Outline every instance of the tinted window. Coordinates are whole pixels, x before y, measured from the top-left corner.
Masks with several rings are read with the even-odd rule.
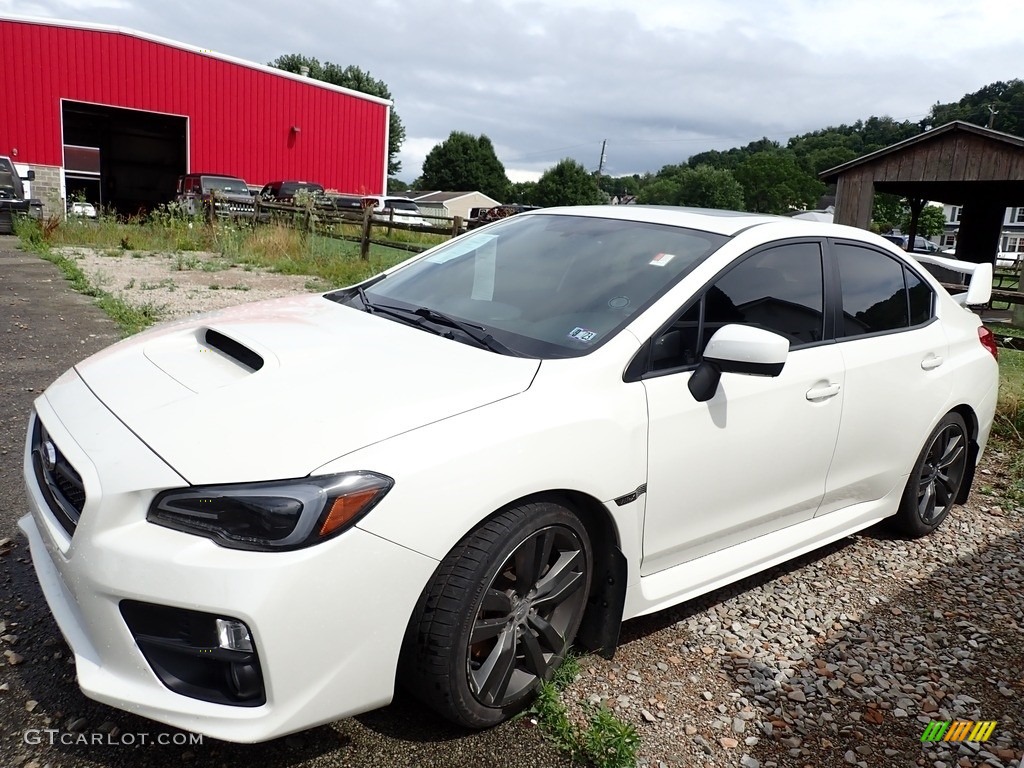
[[[779,246],[755,253],[727,272],[705,291],[698,304],[692,306],[677,319],[669,332],[656,339],[652,352],[652,367],[662,369],[695,364],[714,331],[730,323],[752,325],[781,334],[790,340],[791,347],[820,341],[823,337],[823,272],[820,246],[816,243],[800,243]]]
[[[931,319],[934,305],[933,299],[934,295],[930,287],[918,276],[904,267],[904,273],[909,299],[910,323],[916,325],[926,322]]]
[[[896,330],[910,326],[908,297],[904,279],[904,267],[894,259],[878,251],[847,244],[836,244],[836,251],[842,291],[843,319],[839,335],[846,337]]]

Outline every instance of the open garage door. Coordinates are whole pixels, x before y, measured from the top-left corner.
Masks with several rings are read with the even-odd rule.
[[[187,121],[185,117],[69,101],[62,101],[63,140],[65,145],[67,199],[72,200],[84,193],[87,198],[126,215],[147,211],[174,198],[177,177],[187,172]],[[98,178],[87,178],[68,155],[69,148],[94,148],[99,161]]]

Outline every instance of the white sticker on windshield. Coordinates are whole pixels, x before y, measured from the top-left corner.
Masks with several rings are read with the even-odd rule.
[[[576,327],[568,334],[570,338],[583,342],[590,342],[598,335],[597,332],[585,329],[581,327]]]
[[[426,262],[442,264],[478,249],[493,243],[497,239],[497,235],[479,234],[464,238],[452,244],[446,248],[426,258]]]
[[[666,266],[671,260],[675,258],[675,254],[663,253],[659,253],[648,263],[653,266]]]

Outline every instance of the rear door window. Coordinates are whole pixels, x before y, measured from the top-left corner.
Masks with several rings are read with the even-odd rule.
[[[847,243],[837,243],[834,247],[840,280],[842,303],[842,317],[837,335],[840,339],[896,331],[928,322],[933,317],[934,295],[930,287],[923,280],[900,261],[879,251]]]

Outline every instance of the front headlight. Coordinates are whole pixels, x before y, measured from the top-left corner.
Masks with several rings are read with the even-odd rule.
[[[175,489],[162,492],[152,502],[147,517],[150,522],[187,533],[204,536],[225,547],[261,551],[285,551],[311,546],[341,533],[373,508],[394,484],[388,476],[362,471],[327,476],[261,483],[251,483]]]

